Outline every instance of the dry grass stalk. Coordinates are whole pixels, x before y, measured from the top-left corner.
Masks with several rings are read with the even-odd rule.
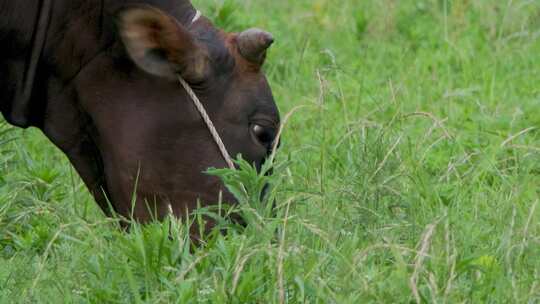
[[[420,294],[418,288],[418,277],[420,272],[422,268],[423,263],[427,255],[430,248],[432,237],[434,233],[436,226],[437,228],[438,221],[434,223],[427,226],[422,236],[422,239],[420,245],[420,249],[416,257],[416,259],[413,273],[410,279],[410,287],[412,291],[414,297],[417,303],[421,303],[421,299]]]

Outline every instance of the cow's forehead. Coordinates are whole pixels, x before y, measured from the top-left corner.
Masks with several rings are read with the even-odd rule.
[[[190,30],[196,39],[206,50],[210,58],[210,60],[216,73],[233,70],[232,69],[235,63],[234,57],[231,54],[230,49],[227,45],[227,41],[230,34],[214,27],[205,17],[201,17],[199,22]]]

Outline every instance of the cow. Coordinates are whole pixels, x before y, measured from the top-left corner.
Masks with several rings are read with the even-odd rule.
[[[209,206],[216,203],[221,194],[224,201],[235,203],[235,199],[218,178],[205,173],[209,167],[224,168],[226,163],[186,89],[179,84],[179,78],[188,84],[205,108],[230,154],[239,155],[260,169],[273,146],[280,121],[279,114],[271,89],[262,69],[268,48],[275,42],[271,34],[255,28],[238,33],[228,33],[217,28],[186,0],[0,0],[0,111],[8,123],[23,128],[36,127],[66,155],[105,214],[115,213],[142,222],[164,217],[171,212],[181,217],[201,206]]]

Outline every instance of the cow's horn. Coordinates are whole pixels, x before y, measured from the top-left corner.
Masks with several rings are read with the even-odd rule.
[[[237,39],[238,47],[240,53],[243,57],[249,61],[257,64],[261,64],[264,62],[266,55],[266,50],[271,46],[274,41],[273,36],[269,33],[262,30],[256,28],[252,28],[245,31],[239,34]]]

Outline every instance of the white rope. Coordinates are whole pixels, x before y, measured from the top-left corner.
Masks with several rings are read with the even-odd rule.
[[[198,10],[197,10],[195,15],[192,20],[191,23],[192,24],[199,20],[202,15],[200,11]]]
[[[222,155],[227,164],[230,169],[235,169],[235,167],[231,157],[220,136],[212,121],[206,111],[203,105],[193,90],[187,82],[178,74],[178,79],[180,83],[184,88],[190,97],[201,116],[210,132]],[[190,23],[192,24],[199,20],[202,16],[201,11],[197,10],[195,15]]]
[[[178,79],[181,84],[189,95],[204,121],[208,128],[222,155],[227,164],[230,169],[235,169],[235,167],[231,157],[226,148],[219,134],[212,121],[208,115],[203,105],[195,93],[186,81],[178,74]]]

